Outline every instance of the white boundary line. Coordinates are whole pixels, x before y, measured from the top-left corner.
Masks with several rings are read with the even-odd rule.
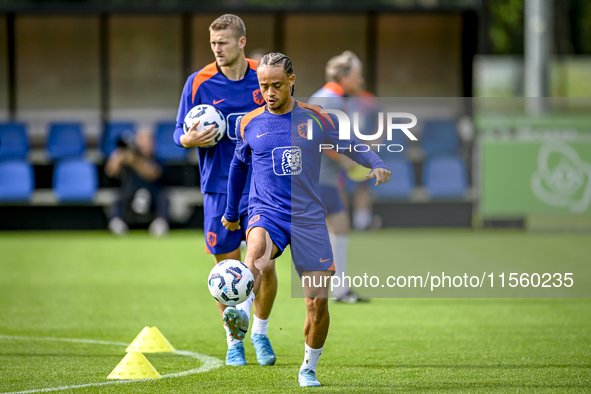
[[[214,357],[188,351],[177,350],[172,353],[197,359],[203,364],[198,368],[180,372],[162,375],[162,378],[172,378],[186,376],[194,374],[206,372],[219,368],[223,365],[222,361]],[[1,394],[19,394],[32,393],[53,392],[80,388],[102,386],[117,384],[123,384],[152,380],[154,379],[138,379],[134,380],[115,380],[103,382],[83,384],[77,385],[63,386],[51,388],[36,389],[21,391],[0,393]],[[60,338],[48,337],[34,337],[16,336],[0,335],[0,339],[15,340],[42,341],[53,341],[83,343],[117,346],[128,346],[128,343],[85,339]]]

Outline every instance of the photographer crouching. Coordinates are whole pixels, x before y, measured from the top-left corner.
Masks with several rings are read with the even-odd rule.
[[[105,172],[108,177],[120,179],[121,185],[117,198],[113,206],[108,227],[111,232],[118,235],[123,235],[128,232],[130,224],[145,223],[154,218],[149,226],[149,233],[156,236],[162,236],[168,233],[169,228],[168,219],[168,199],[160,181],[163,173],[163,167],[154,159],[154,143],[152,135],[148,130],[139,129],[137,133],[123,134],[118,142],[117,147],[108,158],[105,167]]]

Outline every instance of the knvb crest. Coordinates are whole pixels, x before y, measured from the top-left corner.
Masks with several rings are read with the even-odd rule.
[[[259,105],[263,105],[264,101],[265,101],[260,89],[258,89],[253,92],[253,99],[255,103]]]
[[[296,146],[292,146],[290,147],[280,147],[273,149],[272,153],[274,173],[279,176],[290,175],[297,175],[301,173],[302,169],[302,153],[300,148]]]
[[[308,132],[308,126],[306,123],[302,123],[298,125],[298,133],[301,137],[306,138],[307,138]]]
[[[213,232],[208,232],[206,239],[207,243],[210,247],[215,247],[217,244],[217,235]]]

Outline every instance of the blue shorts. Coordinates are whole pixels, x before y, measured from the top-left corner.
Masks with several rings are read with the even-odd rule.
[[[291,246],[291,257],[299,276],[305,271],[332,271],[333,275],[335,270],[331,245],[327,228],[325,223],[314,223],[310,224],[296,223],[285,220],[262,213],[252,212],[247,231],[247,237],[250,230],[256,227],[263,227],[269,234],[274,244],[278,247],[279,251],[273,258],[279,257],[283,252],[289,243]]]
[[[345,208],[338,189],[337,187],[329,186],[319,185],[319,190],[321,199],[326,209],[328,215],[336,213],[345,210]]]
[[[346,178],[345,189],[347,193],[352,194],[359,188],[366,188],[370,187],[375,184],[375,179],[370,179],[359,182],[354,181],[348,178]]]
[[[221,220],[226,208],[227,198],[226,194],[205,193],[203,205],[204,211],[205,252],[209,254],[222,254],[231,252],[239,248],[242,240],[246,240],[245,224],[247,219],[248,205],[248,195],[243,195],[241,200],[239,209],[241,217],[241,230],[229,231],[222,225]]]

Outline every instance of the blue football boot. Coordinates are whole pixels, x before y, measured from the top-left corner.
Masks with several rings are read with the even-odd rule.
[[[244,340],[247,331],[249,326],[249,320],[246,314],[234,307],[229,307],[224,310],[223,315],[223,320],[225,324],[229,329],[231,335],[233,339],[240,340]]]
[[[247,364],[245,358],[245,352],[244,347],[242,342],[235,344],[228,348],[226,356],[226,365],[233,366],[239,366]]]
[[[299,372],[298,380],[299,382],[300,387],[314,387],[321,386],[321,383],[317,380],[315,371],[314,371],[310,369],[304,369]]]
[[[251,334],[251,341],[256,352],[257,360],[260,366],[271,366],[275,364],[276,358],[275,354],[268,338],[266,335],[258,334]]]

